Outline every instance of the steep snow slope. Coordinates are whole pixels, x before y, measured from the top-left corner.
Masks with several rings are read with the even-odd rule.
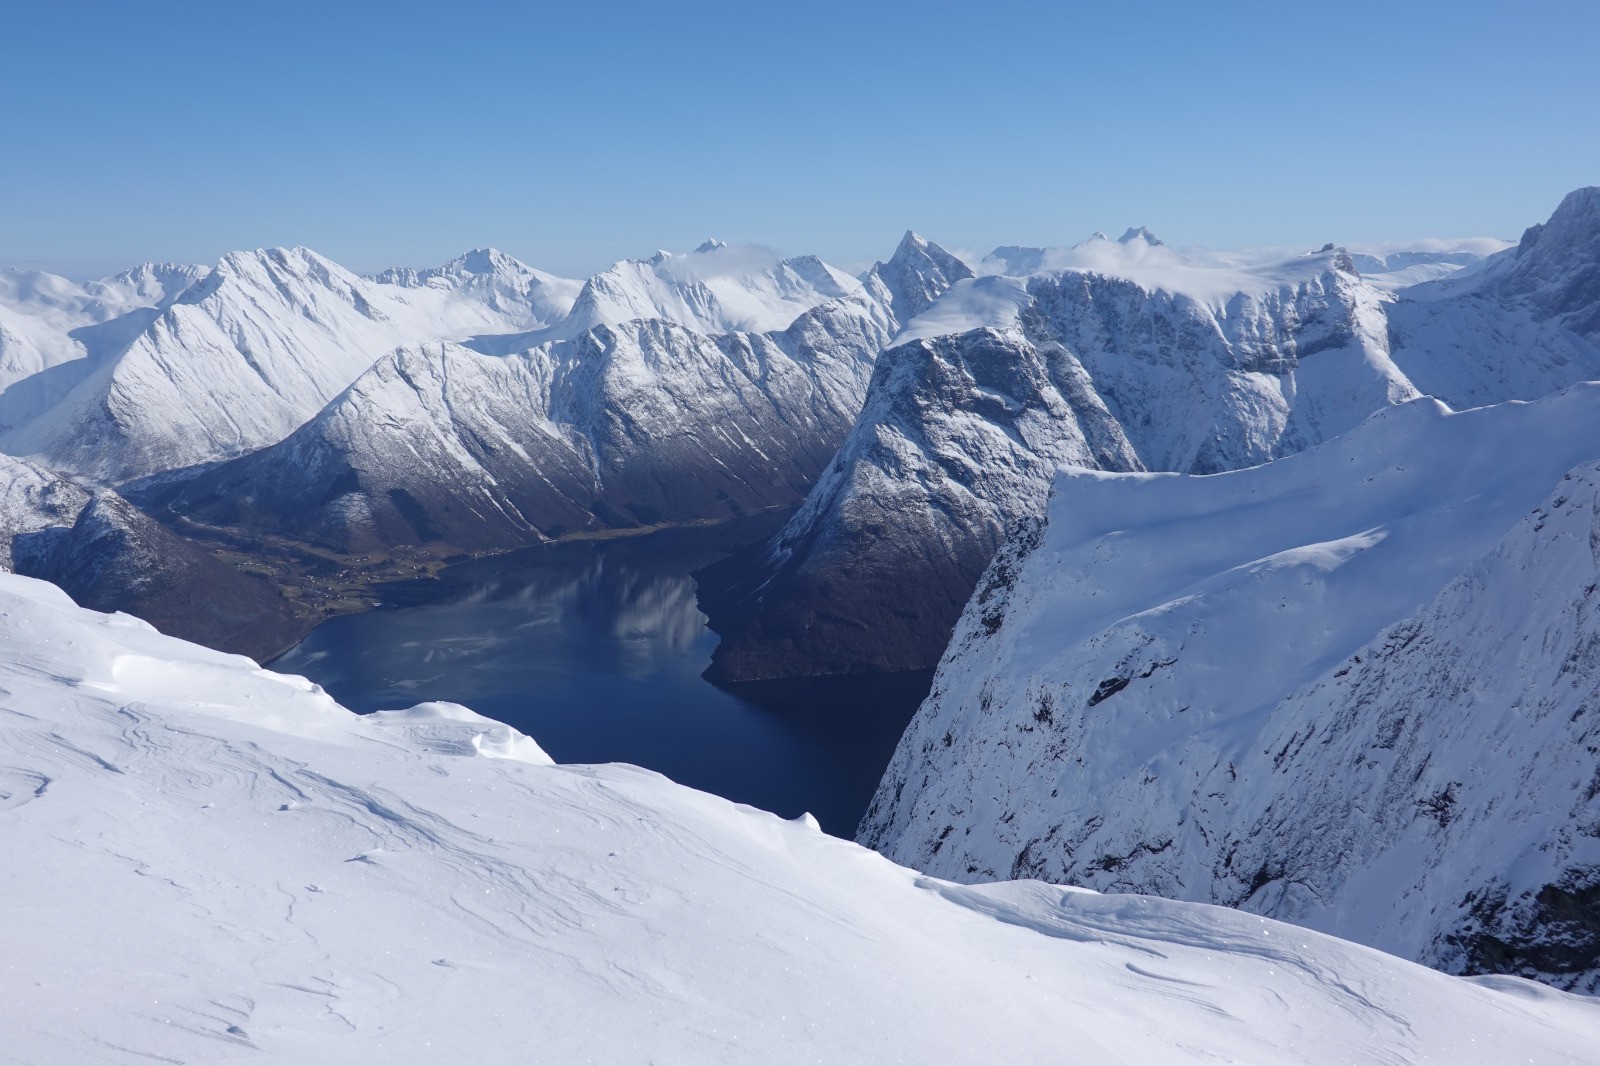
[[[861,839],[899,861],[961,880],[1020,876],[1231,905],[1303,923],[1454,970],[1516,972],[1590,990],[1600,989],[1600,804],[1594,771],[1600,667],[1593,604],[1600,565],[1600,473],[1582,463],[1600,454],[1600,385],[1586,384],[1542,401],[1453,413],[1429,399],[1386,410],[1346,437],[1269,465],[1210,477],[1063,472],[1044,525],[1021,534],[994,561],[962,618],[926,701],[903,738],[861,828]]]
[[[993,275],[958,281],[902,331],[880,360],[858,422],[803,507],[750,576],[727,566],[705,583],[707,612],[723,637],[712,670],[730,679],[921,668],[935,664],[959,612],[1008,524],[1041,512],[1055,467],[1063,460],[1118,470],[1214,471],[1263,462],[1345,432],[1372,411],[1417,395],[1388,358],[1381,294],[1363,283],[1337,249],[1248,268],[1199,266],[1136,230],[1122,243],[1096,239],[1085,253],[1125,271],[1128,278],[1074,270],[1022,278]]]
[[[147,264],[115,277],[80,284],[50,274],[0,268],[0,432],[17,425],[53,405],[92,369],[96,360],[119,349],[148,324],[163,307],[205,274],[204,268],[159,264]]]
[[[1590,187],[1569,193],[1546,223],[1531,227],[1516,247],[1504,251],[1468,273],[1403,290],[1388,313],[1394,360],[1420,389],[1458,407],[1518,399],[1533,399],[1577,381],[1600,378],[1600,188]]]
[[[97,480],[116,483],[214,461],[277,442],[309,418],[380,356],[402,343],[513,330],[538,319],[536,310],[508,305],[505,292],[526,286],[525,268],[504,256],[482,266],[513,271],[501,284],[381,284],[358,277],[306,248],[232,253],[84,376],[61,401],[0,438],[0,448]],[[471,263],[443,270],[476,276]]]
[[[380,361],[312,421],[280,444],[202,474],[169,500],[167,505],[221,524],[269,529],[340,548],[426,543],[473,551],[533,542],[577,530],[718,518],[798,501],[831,457],[859,408],[874,359],[894,325],[876,303],[860,294],[815,306],[782,332],[709,335],[660,320],[626,322],[508,356],[489,356],[453,345],[403,349]]]
[[[530,740],[457,706],[433,704],[358,719],[308,683],[158,636],[127,618],[78,611],[49,586],[0,574],[0,821],[13,861],[0,865],[0,895],[13,919],[0,926],[0,1026],[8,1059],[19,1063],[197,1061],[386,1063],[484,1062],[1058,1062],[1064,1053],[1110,1062],[1294,1062],[1584,1063],[1600,1040],[1596,1003],[1511,979],[1467,982],[1311,932],[1222,909],[1016,883],[967,888],[920,876],[853,845],[622,766],[553,767]]]

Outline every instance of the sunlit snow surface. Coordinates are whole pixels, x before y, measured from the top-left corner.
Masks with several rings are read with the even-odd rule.
[[[531,741],[461,708],[440,704],[360,719],[305,682],[158,635],[137,621],[78,610],[49,585],[0,574],[0,823],[8,858],[0,867],[0,1058],[16,1063],[277,1061],[286,1063],[763,1062],[1583,1062],[1600,1043],[1600,1004],[1517,981],[1459,981],[1363,948],[1238,912],[1140,897],[1099,895],[1024,882],[967,888],[920,876],[859,847],[622,765],[553,767]]]
[[[1586,383],[1531,404],[1512,403],[1455,413],[1429,398],[1384,410],[1344,437],[1264,466],[1206,477],[1069,470],[1059,476],[1043,530],[1010,544],[992,565],[958,625],[927,699],[903,737],[862,828],[862,838],[897,860],[962,880],[1023,876],[1235,906],[1304,923],[1450,969],[1502,967],[1593,992],[1600,984],[1583,926],[1544,902],[1551,892],[1591,882],[1596,859],[1595,678],[1600,658],[1593,598],[1600,557],[1600,383]]]

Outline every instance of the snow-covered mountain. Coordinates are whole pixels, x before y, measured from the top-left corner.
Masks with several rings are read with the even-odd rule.
[[[828,301],[862,293],[862,283],[811,255],[784,259],[767,247],[708,240],[688,255],[661,251],[646,259],[620,261],[583,283],[568,313],[545,328],[514,336],[486,338],[477,346],[491,354],[504,354],[551,341],[578,337],[587,331],[642,320],[665,321],[709,336],[735,332],[767,332],[785,329],[802,314]]]
[[[530,543],[572,531],[718,519],[799,501],[834,455],[858,413],[878,354],[901,325],[894,310],[938,298],[964,266],[941,248],[909,233],[893,257],[855,281],[811,259],[775,260],[769,252],[709,244],[691,255],[622,264],[589,282],[570,315],[549,330],[474,340],[472,349],[451,345],[402,349],[381,360],[317,416],[280,444],[207,471],[163,498],[163,504],[228,526],[267,529],[342,549],[417,543],[473,551]],[[714,332],[737,309],[739,321],[783,321],[784,327],[764,332]],[[506,354],[493,353],[511,342],[573,333],[575,322],[594,320],[579,333]],[[631,277],[633,302],[599,297]]]
[[[1430,265],[1458,272],[1425,286],[1375,285],[1362,276],[1352,255],[1335,245],[1287,258],[1179,251],[1138,226],[1114,241],[1100,233],[1070,249],[1000,247],[908,322],[883,357],[855,428],[801,510],[750,572],[733,562],[708,575],[704,603],[723,639],[711,671],[724,679],[925,668],[934,665],[965,599],[1010,523],[1041,514],[1054,464],[1062,458],[1107,469],[1208,473],[1270,461],[1345,433],[1375,411],[1429,393],[1461,406],[1533,398],[1600,375],[1600,356],[1586,332],[1600,331],[1600,190],[1579,190],[1517,247],[1483,258],[1497,241],[1444,242],[1362,259],[1381,275]],[[997,380],[1042,380],[1041,373],[1059,382],[1049,395],[1026,383],[1012,395]]]
[[[1046,520],[1022,531],[994,560],[964,612],[926,701],[902,740],[861,828],[861,839],[898,861],[956,880],[1024,877],[1235,906],[1357,940],[1453,971],[1516,973],[1590,991],[1600,990],[1600,794],[1594,754],[1600,738],[1600,639],[1594,597],[1600,570],[1600,382],[1541,400],[1454,413],[1430,398],[1387,409],[1340,439],[1264,466],[1206,477],[1068,470],[1059,477]]]
[[[1600,186],[1570,192],[1546,223],[1529,228],[1518,245],[1490,258],[1478,269],[1404,290],[1388,314],[1394,359],[1418,388],[1459,408],[1510,399],[1533,399],[1578,380],[1600,378]]]
[[[959,281],[907,325],[878,363],[861,416],[800,512],[775,540],[753,574],[728,566],[707,576],[704,601],[722,640],[713,673],[729,679],[925,668],[938,661],[954,621],[1009,524],[1041,513],[1055,469],[1064,461],[1117,470],[1215,471],[1263,462],[1345,432],[1373,410],[1417,395],[1388,357],[1382,294],[1364,284],[1338,249],[1245,268],[1198,265],[1137,230],[1118,243],[1097,238],[1084,254],[1128,276],[1070,270],[1026,276],[989,275]]]
[[[562,278],[533,268],[498,250],[474,249],[438,267],[419,270],[411,268],[392,268],[371,277],[378,284],[438,291],[447,298],[466,296],[503,318],[504,324],[520,330],[532,330],[549,326],[569,314],[583,286],[583,282]]]
[[[533,313],[524,308],[496,310],[497,285],[381,284],[358,277],[306,248],[231,253],[203,278],[180,293],[124,346],[103,356],[61,401],[0,438],[0,449],[103,482],[115,483],[212,462],[277,442],[311,417],[378,358],[402,343],[512,330],[527,325]],[[525,280],[519,275],[505,282],[511,288]],[[518,264],[501,256],[493,265]]]
[[[379,361],[319,415],[280,444],[206,472],[183,487],[167,504],[215,523],[276,531],[342,549],[426,543],[470,552],[523,544],[580,530],[702,521],[799,501],[833,454],[857,413],[875,357],[893,330],[893,319],[860,293],[807,310],[785,331],[710,335],[658,319],[596,327],[576,337],[502,357],[450,345],[402,349]]]
[[[1020,883],[966,887],[919,875],[847,842],[624,766],[553,766],[530,739],[455,705],[434,704],[358,718],[309,683],[157,635],[130,618],[83,612],[45,584],[0,574],[0,821],[12,860],[0,865],[0,893],[13,919],[0,925],[5,1058],[19,1063],[248,1061],[294,1063],[578,1062],[1057,1061],[1065,1048],[1106,1062],[1589,1062],[1600,1035],[1594,1002],[1510,978],[1464,981],[1309,931],[1218,908]]]
[[[861,278],[868,291],[892,312],[897,322],[903,325],[922,313],[956,283],[974,277],[974,272],[967,264],[941,247],[908,229],[890,260],[875,263]]]
[[[115,277],[80,284],[45,272],[0,269],[0,432],[21,424],[53,405],[94,368],[97,359],[116,351],[145,328],[160,310],[206,273],[204,268],[163,264],[147,264]]]

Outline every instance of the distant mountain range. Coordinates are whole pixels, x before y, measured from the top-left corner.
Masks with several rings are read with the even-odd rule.
[[[1600,189],[1578,189],[1515,245],[1483,240],[1243,254],[1175,249],[1141,226],[1066,248],[1003,247],[971,263],[913,233],[859,277],[810,258],[709,241],[691,253],[625,261],[583,282],[554,277],[487,249],[432,268],[360,277],[304,248],[231,253],[212,268],[154,265],[82,285],[42,274],[0,270],[0,557],[97,608],[130,610],[177,634],[264,657],[328,613],[361,605],[361,584],[465,554],[797,507],[772,541],[701,574],[700,601],[722,638],[709,672],[719,681],[939,668],[861,830],[876,849],[956,881],[1029,877],[1234,906],[1320,928],[1458,972],[1516,973],[1581,991],[1600,989],[1600,779],[1594,776],[1600,549],[1600,274]]]

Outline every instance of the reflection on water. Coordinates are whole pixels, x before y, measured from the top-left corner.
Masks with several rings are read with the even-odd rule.
[[[457,701],[524,730],[562,762],[625,761],[655,769],[686,784],[793,817],[809,809],[830,832],[851,836],[902,730],[929,687],[929,673],[773,682],[722,690],[700,678],[717,640],[697,608],[692,572],[733,548],[763,540],[786,516],[767,515],[708,529],[668,531],[640,538],[560,545],[469,563],[446,571],[446,582],[404,589],[413,605],[330,620],[272,666],[315,679],[353,710],[370,711],[435,699]]]

